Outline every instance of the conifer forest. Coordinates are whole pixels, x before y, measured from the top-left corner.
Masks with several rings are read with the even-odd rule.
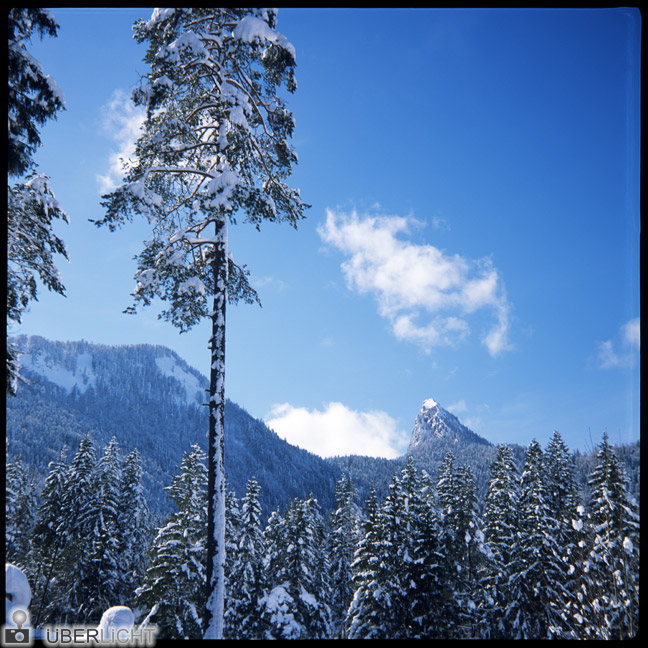
[[[259,501],[261,487],[252,477],[240,499],[230,490],[226,500],[225,639],[409,638],[623,639],[638,633],[639,506],[628,492],[623,465],[604,434],[588,481],[589,501],[583,502],[574,479],[573,461],[558,431],[544,450],[535,440],[526,449],[523,465],[518,468],[507,445],[499,445],[483,503],[476,499],[473,472],[448,451],[435,476],[415,468],[411,457],[403,470],[393,475],[386,497],[379,501],[373,488],[364,502],[359,502],[351,479],[344,475],[335,485],[335,506],[325,514],[314,497],[306,493],[264,519]],[[156,624],[159,638],[196,639],[202,637],[205,589],[206,499],[206,456],[197,445],[187,450],[166,492],[175,509],[157,526],[142,495],[140,459],[136,450],[123,458],[114,439],[101,451],[86,437],[74,455],[53,461],[41,492],[36,493],[20,458],[7,465],[7,560],[24,570],[33,588],[31,612],[34,625],[98,622],[101,612],[117,601],[133,608],[137,624]]]

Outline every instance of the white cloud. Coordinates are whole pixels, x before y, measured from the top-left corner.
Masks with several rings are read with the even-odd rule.
[[[409,436],[397,428],[396,421],[384,411],[361,412],[353,410],[338,402],[333,402],[326,405],[323,411],[291,406],[287,403],[274,405],[265,420],[267,425],[288,442],[323,457],[355,454],[359,455],[392,458],[402,455],[406,448]]]
[[[103,128],[117,142],[118,150],[111,152],[109,159],[109,171],[104,175],[97,175],[97,180],[99,184],[101,193],[106,193],[112,190],[122,182],[125,169],[125,163],[133,155],[135,148],[135,143],[140,134],[140,130],[145,117],[145,110],[141,107],[135,106],[131,100],[123,91],[116,90],[108,104],[103,107]]]
[[[379,314],[390,321],[395,337],[418,344],[427,351],[438,345],[456,345],[471,333],[466,316],[487,308],[496,313],[496,324],[483,333],[482,342],[493,356],[511,347],[508,339],[510,307],[500,275],[488,258],[474,261],[456,255],[449,255],[429,244],[418,245],[400,238],[415,221],[409,218],[394,216],[378,216],[336,213],[328,209],[325,223],[317,229],[323,241],[336,247],[348,257],[341,266],[349,288],[362,294],[371,293],[377,301]]]
[[[598,348],[598,358],[599,366],[604,369],[613,368],[625,368],[634,366],[640,347],[640,318],[635,318],[620,327],[620,342],[615,345],[613,341],[609,340],[599,343]]]
[[[624,343],[632,347],[640,348],[640,318],[634,318],[625,324],[622,328]]]

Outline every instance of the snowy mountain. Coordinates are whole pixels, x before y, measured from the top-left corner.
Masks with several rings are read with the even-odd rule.
[[[99,354],[109,350],[117,354],[136,354],[137,346],[133,345],[114,348],[83,342],[50,342],[35,335],[27,340],[23,339],[24,351],[20,358],[24,375],[35,374],[62,389],[68,396],[74,392],[84,394],[88,388],[98,391],[113,391],[123,380],[124,376],[109,364],[98,362]],[[150,374],[152,359],[159,372],[157,380],[170,378],[173,384],[172,399],[178,405],[200,405],[205,399],[203,390],[208,386],[206,379],[197,371],[186,364],[177,354],[165,347],[155,346],[147,348],[150,352],[136,359],[140,364],[140,370],[148,369]],[[139,394],[145,385],[139,384]]]
[[[365,495],[373,483],[379,496],[387,495],[387,488],[392,474],[403,469],[410,456],[418,469],[424,469],[431,477],[436,477],[438,468],[448,452],[453,453],[459,465],[466,465],[470,467],[475,478],[478,495],[483,498],[490,474],[489,469],[496,456],[496,447],[460,422],[458,418],[443,408],[434,399],[430,398],[424,401],[420,410],[415,419],[408,449],[404,456],[390,460],[353,456],[328,459],[343,472],[351,476],[361,496]],[[521,463],[525,449],[519,446],[513,446],[512,450],[517,460]]]
[[[168,512],[170,504],[163,490],[177,470],[183,455],[196,442],[206,451],[209,412],[202,404],[206,399],[208,380],[168,348],[149,345],[109,346],[84,342],[53,342],[37,336],[20,336],[13,340],[22,351],[22,373],[32,384],[19,384],[17,396],[7,398],[7,437],[10,456],[20,455],[35,471],[38,479],[43,479],[48,471],[48,465],[67,446],[70,459],[84,435],[89,435],[99,452],[115,436],[124,456],[136,447],[144,461],[144,481],[151,508],[157,512]],[[319,457],[289,444],[234,403],[226,401],[225,466],[228,483],[238,496],[243,495],[247,481],[254,476],[262,487],[261,500],[265,513],[284,507],[293,498],[312,491],[324,508],[332,505],[335,481],[341,476],[338,468]]]
[[[416,454],[424,448],[437,443],[442,440],[456,446],[475,443],[490,446],[489,442],[475,433],[460,422],[458,418],[443,408],[433,399],[428,399],[423,402],[421,409],[416,418],[407,454]]]

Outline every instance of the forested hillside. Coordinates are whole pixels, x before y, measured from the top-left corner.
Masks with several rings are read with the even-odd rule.
[[[54,461],[65,446],[74,453],[83,437],[88,436],[101,447],[114,437],[125,455],[137,448],[142,459],[143,479],[147,500],[153,513],[169,513],[170,503],[163,490],[168,484],[184,453],[195,443],[206,449],[207,431],[207,408],[202,406],[207,379],[167,348],[145,345],[111,347],[83,342],[53,342],[36,336],[11,340],[23,351],[23,373],[31,384],[20,384],[16,396],[7,399],[6,423],[9,457],[20,457],[34,472],[35,479],[40,483],[45,478],[49,462]],[[229,485],[241,496],[248,479],[255,477],[263,487],[262,505],[265,514],[310,490],[319,498],[323,506],[332,506],[333,485],[340,474],[339,470],[319,457],[287,443],[236,404],[226,401],[226,468]]]

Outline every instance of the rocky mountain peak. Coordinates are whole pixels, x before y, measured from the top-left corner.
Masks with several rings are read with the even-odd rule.
[[[424,401],[415,421],[413,430],[408,449],[408,454],[415,453],[439,441],[458,443],[464,444],[469,443],[477,443],[490,445],[488,441],[479,436],[459,421],[457,417],[442,407],[432,397]]]

